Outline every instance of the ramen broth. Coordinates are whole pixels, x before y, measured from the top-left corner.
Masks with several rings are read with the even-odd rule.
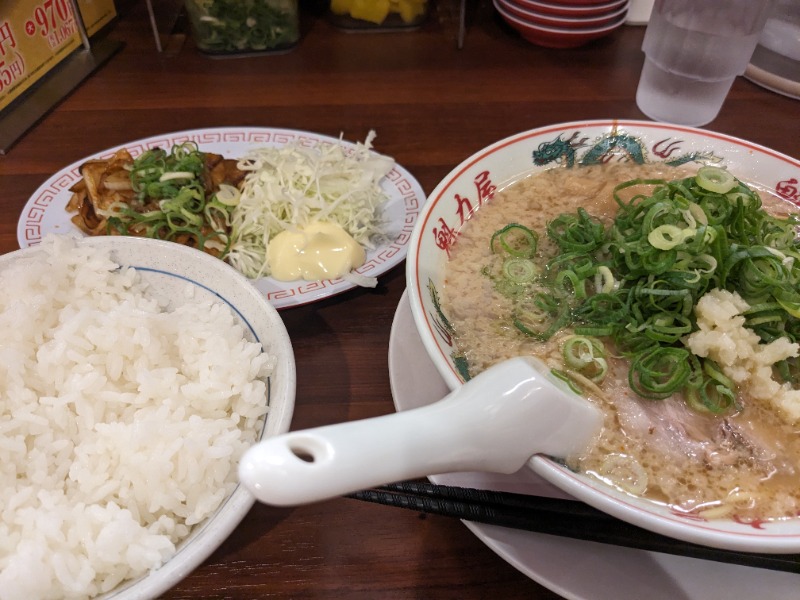
[[[608,373],[600,385],[583,389],[604,412],[604,430],[583,455],[568,459],[569,466],[625,491],[670,505],[675,511],[695,513],[707,518],[724,517],[759,520],[793,517],[800,514],[800,431],[769,406],[740,394],[741,409],[721,416],[692,410],[678,394],[662,400],[647,400],[632,391],[628,382],[628,360],[616,357],[613,347],[607,351]],[[520,223],[539,234],[536,262],[544,265],[558,250],[545,234],[547,223],[562,213],[574,213],[579,206],[608,226],[618,209],[611,192],[618,183],[638,178],[677,179],[697,172],[661,165],[636,165],[617,163],[612,165],[553,169],[518,180],[502,189],[465,224],[452,248],[442,292],[442,308],[453,326],[457,351],[465,357],[473,376],[498,362],[518,355],[534,355],[555,369],[563,368],[562,346],[571,329],[562,330],[543,343],[521,333],[510,321],[511,301],[498,291],[484,270],[496,259],[489,246],[492,234],[510,223]],[[784,201],[760,191],[764,208],[776,216],[787,216],[792,208]],[[626,195],[649,191],[640,186],[625,190]]]

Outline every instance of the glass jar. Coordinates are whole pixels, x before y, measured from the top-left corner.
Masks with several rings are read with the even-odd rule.
[[[334,25],[342,29],[353,31],[366,30],[394,30],[413,29],[421,26],[427,16],[429,5],[428,0],[330,0],[329,12],[330,18]]]
[[[250,55],[286,51],[295,46],[299,38],[298,0],[185,0],[185,6],[191,23],[193,36],[198,49],[207,54],[223,56],[230,55]]]

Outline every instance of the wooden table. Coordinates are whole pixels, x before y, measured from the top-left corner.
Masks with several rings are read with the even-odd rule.
[[[110,35],[125,42],[125,48],[63,102],[0,160],[0,253],[17,249],[16,224],[25,201],[50,174],[86,155],[136,139],[176,130],[217,126],[273,126],[308,130],[362,141],[371,128],[377,131],[376,147],[412,172],[428,193],[453,166],[477,150],[505,136],[542,125],[591,118],[644,118],[633,101],[643,57],[640,51],[643,27],[626,27],[607,38],[575,50],[551,50],[528,44],[496,19],[488,8],[473,12],[464,47],[457,50],[453,32],[432,18],[422,30],[411,33],[350,34],[334,29],[313,6],[303,11],[303,38],[289,54],[253,58],[213,60],[197,52],[190,38],[176,56],[156,52],[143,3],[118,2],[121,16]],[[457,598],[550,599],[560,597],[535,583],[496,556],[457,521],[341,499],[293,509],[278,509],[257,505],[223,546],[168,594],[167,598],[372,598],[399,599]],[[298,429],[393,412],[387,364],[390,325],[405,285],[402,266],[384,275],[375,291],[358,290],[281,313],[294,343],[299,376],[293,426]],[[796,157],[800,155],[800,104],[738,78],[719,117],[707,128],[747,139]]]

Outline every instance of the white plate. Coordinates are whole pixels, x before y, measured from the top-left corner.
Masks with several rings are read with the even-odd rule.
[[[238,158],[254,147],[279,146],[294,142],[306,145],[314,145],[319,142],[339,142],[334,138],[309,132],[285,129],[246,127],[229,127],[180,131],[130,142],[98,153],[76,162],[60,170],[41,185],[26,203],[18,223],[17,232],[18,244],[23,248],[39,243],[46,233],[81,233],[71,222],[71,214],[66,211],[65,207],[71,195],[69,188],[80,179],[79,167],[88,159],[108,158],[120,148],[127,148],[134,157],[149,149],[160,147],[167,149],[176,144],[188,141],[196,141],[201,150],[219,154],[227,158]],[[382,211],[390,241],[368,252],[365,264],[356,271],[365,275],[377,277],[402,262],[405,258],[410,237],[419,212],[426,198],[421,186],[409,172],[396,164],[382,182],[382,187],[389,197]],[[277,309],[306,304],[352,289],[355,285],[343,280],[281,282],[268,277],[253,281],[255,285]],[[342,142],[347,146],[355,146],[348,142]]]
[[[763,600],[786,600],[797,597],[800,586],[800,575],[732,565],[594,543],[494,526],[465,522],[466,526],[495,553],[536,582],[570,600],[613,600],[646,598],[650,600],[736,600],[748,598]],[[416,330],[405,291],[396,312],[391,331],[389,354],[390,381],[395,407],[400,411],[429,404],[445,396],[450,391],[428,356]],[[455,473],[429,477],[434,483],[515,492],[554,497],[569,497],[525,467],[517,473],[509,476],[483,473]]]

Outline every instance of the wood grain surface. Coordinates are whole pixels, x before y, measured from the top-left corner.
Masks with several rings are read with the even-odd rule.
[[[189,35],[177,53],[157,53],[143,2],[118,2],[120,17],[108,35],[125,43],[125,47],[30,131],[0,160],[0,253],[17,249],[16,221],[27,199],[48,176],[82,157],[128,141],[175,130],[224,126],[262,126],[295,128],[361,141],[374,128],[377,150],[392,156],[418,179],[427,194],[460,160],[504,136],[535,127],[567,121],[610,117],[644,119],[633,100],[644,55],[640,51],[644,28],[626,26],[608,37],[574,50],[553,50],[529,44],[498,20],[489,6],[471,4],[464,48],[457,49],[452,25],[434,14],[419,31],[398,33],[346,33],[330,25],[318,5],[302,4],[302,39],[292,51],[280,55],[216,60],[199,53]],[[168,598],[423,599],[431,598],[548,600],[560,597],[526,577],[489,550],[461,522],[342,499],[283,510],[257,505],[220,549],[164,597]],[[393,412],[387,361],[391,322],[405,285],[402,265],[383,275],[377,290],[355,290],[317,303],[281,312],[295,348],[298,372],[297,402],[292,428],[299,429]],[[795,157],[800,156],[800,103],[738,78],[718,118],[706,128],[749,140]]]

